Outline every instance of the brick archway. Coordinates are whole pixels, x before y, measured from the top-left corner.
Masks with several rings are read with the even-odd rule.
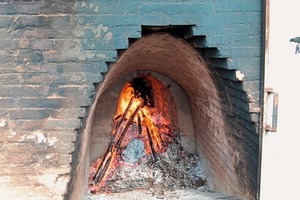
[[[194,141],[195,151],[203,160],[204,166],[207,176],[207,180],[210,186],[216,190],[224,193],[243,196],[243,192],[248,192],[248,185],[241,185],[242,180],[241,177],[246,176],[251,173],[243,163],[247,163],[245,152],[236,148],[238,145],[240,149],[247,148],[241,143],[236,142],[231,135],[233,130],[230,125],[232,122],[227,116],[232,115],[227,92],[222,85],[222,80],[219,76],[195,49],[183,39],[172,35],[168,33],[152,33],[141,38],[133,42],[127,50],[122,52],[117,62],[113,63],[107,73],[103,82],[99,86],[96,98],[90,109],[90,114],[87,120],[87,124],[81,142],[80,158],[77,167],[76,175],[72,181],[74,188],[87,184],[89,163],[91,160],[90,156],[91,134],[93,127],[97,127],[97,114],[102,108],[107,107],[107,103],[103,103],[107,99],[117,102],[118,93],[126,81],[140,73],[149,73],[167,84],[171,82],[178,86],[179,90],[172,91],[176,99],[183,99],[187,107],[181,107],[178,113],[179,119],[179,123],[187,121],[184,116],[185,108],[191,109],[187,115],[191,122],[190,140]],[[74,192],[69,195],[82,196],[85,189],[73,189]],[[113,110],[103,119],[107,124],[113,118]],[[185,98],[177,97],[183,94],[187,96]]]

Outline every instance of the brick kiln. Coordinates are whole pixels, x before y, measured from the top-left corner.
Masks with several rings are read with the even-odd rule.
[[[136,155],[142,154],[136,162],[145,155],[152,154],[152,159],[156,161],[158,156],[165,151],[159,148],[160,145],[168,150],[168,145],[164,146],[163,141],[170,143],[177,133],[177,139],[183,149],[192,154],[198,154],[204,164],[204,170],[207,175],[207,180],[202,179],[217,190],[227,193],[232,193],[239,195],[240,184],[237,169],[241,170],[239,164],[246,162],[246,157],[235,148],[245,148],[240,144],[234,142],[230,136],[230,131],[234,131],[230,123],[234,123],[228,118],[232,114],[230,109],[230,102],[224,91],[220,91],[221,81],[217,73],[187,41],[180,37],[181,28],[161,28],[159,32],[154,28],[146,29],[145,36],[140,39],[133,41],[128,50],[120,52],[120,59],[111,65],[103,83],[99,87],[99,95],[90,112],[91,114],[87,121],[88,125],[85,131],[86,136],[82,141],[84,154],[79,161],[81,168],[82,178],[73,182],[82,185],[88,185],[88,180],[92,181],[90,188],[94,193],[98,193],[105,184],[105,179],[110,175],[104,174],[108,171],[112,174],[117,165],[115,159],[127,163],[121,155],[125,150],[130,141],[139,137],[132,136],[122,145],[122,134],[129,135],[141,133],[140,140],[144,150],[137,150]],[[134,104],[129,100],[132,96],[128,96],[122,100],[123,92],[129,90],[131,95],[135,94],[134,86],[142,87],[135,98],[140,98],[141,91],[146,90],[142,103],[138,100]],[[145,112],[151,111],[140,111],[146,104],[149,109],[155,109],[152,114],[156,117],[164,118],[164,122],[158,122],[155,126],[152,121],[150,112],[147,118]],[[156,133],[151,131],[149,127],[154,126],[155,130],[163,125],[169,129]],[[117,158],[111,156],[113,147],[118,153]],[[92,175],[87,174],[92,161]],[[122,121],[123,113],[131,113]],[[117,123],[124,123],[122,128],[118,129]],[[130,112],[125,109],[130,108],[132,103],[135,105]],[[139,127],[143,123],[151,125]],[[171,34],[174,29],[177,35]],[[244,165],[243,170],[247,171]],[[119,108],[122,103],[123,107]]]
[[[169,191],[180,188],[195,189],[206,187],[223,194],[243,197],[251,200],[255,199],[258,191],[259,149],[259,137],[261,98],[261,39],[262,3],[258,1],[201,1],[197,0],[177,1],[97,1],[93,0],[83,1],[30,1],[0,1],[0,26],[1,44],[0,58],[0,148],[2,152],[0,158],[0,197],[26,199],[62,199],[79,200],[92,197],[86,194],[90,191],[99,195],[104,192],[131,190],[138,193],[140,188],[149,189],[161,198]]]

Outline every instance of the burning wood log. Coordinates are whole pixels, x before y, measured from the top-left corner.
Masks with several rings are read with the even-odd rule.
[[[99,166],[95,175],[93,178],[93,183],[94,185],[97,184],[105,177],[106,173],[106,172],[110,167],[112,160],[115,159],[117,153],[120,147],[122,141],[127,131],[129,126],[132,122],[136,116],[139,110],[143,105],[144,102],[142,100],[139,106],[138,106],[130,116],[126,123],[126,124],[121,134],[119,134],[120,132],[118,129],[116,133],[115,132],[115,136],[110,144],[109,148],[104,157],[103,160]],[[123,120],[119,123],[121,124],[126,118],[124,116]],[[127,108],[131,106],[131,104],[130,102]]]
[[[113,177],[118,171],[120,167],[127,166],[135,167],[146,161],[159,163],[161,159],[160,155],[166,152],[172,138],[170,119],[166,118],[161,114],[159,109],[155,107],[147,91],[145,94],[137,88],[130,84],[123,88],[123,89],[119,99],[115,117],[113,118],[114,122],[114,128],[112,131],[112,137],[108,147],[103,157],[98,159],[96,162],[92,162],[90,166],[89,188],[91,193],[97,193],[105,189],[106,186],[112,184],[105,184],[110,180],[114,181]]]
[[[95,175],[93,182],[94,185],[99,182],[105,177],[106,173],[102,173],[102,172],[106,172],[109,167],[110,164],[113,157],[114,157],[113,152],[108,152],[105,157],[105,159],[101,163]]]
[[[138,115],[138,129],[140,136],[142,133],[142,124],[140,115]]]
[[[150,132],[153,137],[154,138],[155,138],[156,143],[155,143],[157,147],[157,148],[161,149],[162,147],[163,141],[159,133],[158,129],[154,124],[150,118],[149,120],[149,117],[143,112],[142,111],[143,117],[143,118],[146,122],[146,124],[151,125],[152,128],[156,129],[156,131],[152,131]]]
[[[115,132],[114,136],[113,137],[105,154],[103,155],[105,155],[98,167],[94,176],[92,180],[93,180],[93,184],[95,184],[99,182],[99,181],[103,179],[104,173],[102,173],[102,172],[107,170],[108,166],[106,164],[109,159],[110,160],[111,158],[111,153],[115,142],[120,132],[120,126],[121,124],[124,120],[133,102],[134,97],[131,97],[131,98],[122,116],[120,121],[116,123]],[[109,163],[111,161],[108,162]]]
[[[120,137],[117,142],[115,146],[116,146],[118,149],[120,145],[122,140],[123,139],[128,128],[131,122],[133,121],[137,114],[139,110],[143,105],[144,101],[143,100],[140,104],[130,116],[130,117],[127,122],[120,136]]]
[[[118,129],[125,118],[128,112],[129,111],[134,99],[134,96],[132,96],[123,114],[122,115],[122,116],[119,122],[116,123],[116,130],[118,130]]]
[[[157,160],[157,157],[156,152],[153,145],[153,140],[151,134],[151,133],[148,127],[146,127],[147,134],[149,143],[151,150],[151,154],[154,162],[158,161]]]

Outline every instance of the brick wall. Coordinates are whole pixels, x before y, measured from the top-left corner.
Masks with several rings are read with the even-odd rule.
[[[217,128],[219,121],[215,120],[211,133],[224,132],[218,142],[211,143],[210,135],[205,135],[210,126],[203,130],[197,129],[201,134],[199,153],[207,157],[205,148],[213,148],[212,154],[223,144],[221,140],[225,138],[231,150],[226,150],[224,161],[239,163],[228,170],[221,165],[218,169],[224,168],[213,176],[229,176],[232,170],[237,180],[237,189],[227,189],[241,194],[245,191],[250,193],[244,195],[252,199],[255,195],[258,146],[257,126],[260,101],[262,2],[256,1],[229,0],[225,2],[220,0],[209,1],[205,0],[169,1],[98,1],[94,0],[80,1],[67,0],[29,1],[0,1],[0,8],[0,120],[0,143],[2,151],[0,159],[0,189],[5,197],[22,197],[22,199],[64,199],[70,182],[74,177],[74,170],[77,165],[78,150],[82,148],[81,141],[86,136],[81,133],[86,126],[87,116],[96,95],[95,84],[104,82],[104,75],[109,71],[107,63],[117,62],[117,50],[128,49],[128,38],[140,38],[143,26],[193,25],[185,34],[186,39],[197,48],[204,58],[208,59],[215,72],[216,83],[222,92],[222,99],[210,97],[209,104],[200,107],[204,110],[194,117],[194,121],[205,119],[209,125],[208,118],[216,119],[221,113],[229,118],[226,130]],[[191,107],[197,105],[198,100],[191,97]],[[214,162],[207,160],[207,166]],[[222,153],[217,154],[220,158]]]

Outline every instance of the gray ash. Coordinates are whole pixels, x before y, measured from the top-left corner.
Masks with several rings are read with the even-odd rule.
[[[197,189],[205,185],[206,181],[204,176],[201,162],[198,157],[185,151],[178,142],[172,142],[165,153],[158,154],[158,162],[153,162],[150,155],[146,155],[139,163],[133,166],[129,165],[120,160],[116,167],[100,191],[101,193],[106,192],[113,192],[111,193],[124,192],[129,190],[144,189],[149,189],[155,191],[173,190],[189,188],[190,189]]]

